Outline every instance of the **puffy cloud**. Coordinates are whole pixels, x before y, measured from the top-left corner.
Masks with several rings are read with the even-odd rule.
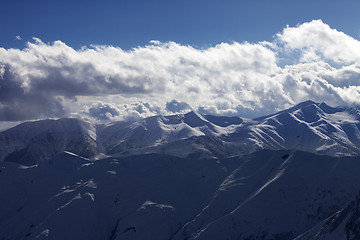
[[[155,106],[163,108],[166,103],[174,99],[181,102],[191,102],[194,108],[203,105],[215,103],[217,99],[224,99],[236,106],[245,101],[256,101],[261,105],[261,100],[250,94],[243,94],[244,91],[262,92],[263,88],[271,85],[269,75],[274,73],[277,69],[275,53],[260,44],[223,43],[216,46],[203,50],[181,45],[173,42],[153,44],[127,51],[111,46],[97,46],[76,50],[59,41],[50,44],[46,44],[35,38],[35,43],[29,43],[24,50],[0,48],[1,64],[7,67],[7,74],[2,74],[3,79],[2,85],[10,84],[15,86],[10,100],[17,102],[23,98],[29,96],[35,100],[39,99],[37,107],[45,110],[28,113],[24,102],[23,106],[7,101],[2,101],[1,110],[8,108],[15,112],[24,112],[20,115],[12,117],[13,120],[21,120],[30,118],[43,113],[53,117],[64,114],[61,102],[65,99],[79,99],[85,96],[96,96],[119,95],[131,97],[137,102],[143,100],[150,101]],[[51,111],[44,104],[52,104]],[[3,115],[1,120],[10,118]],[[44,96],[49,101],[44,101]]]
[[[198,49],[191,46],[170,42],[151,41],[148,45],[139,47],[126,51],[118,47],[110,46],[92,46],[74,49],[59,41],[47,44],[36,38],[23,49],[8,49],[0,48],[0,121],[9,121],[33,119],[46,117],[81,116],[98,121],[128,120],[158,114],[171,114],[193,109],[202,113],[254,117],[280,110],[302,101],[310,99],[335,105],[360,104],[360,46],[359,41],[341,32],[331,28],[320,20],[316,20],[294,27],[286,27],[281,33],[277,34],[273,42],[247,43],[223,43],[204,49]],[[288,61],[283,66],[278,63],[285,59]]]
[[[123,106],[123,110],[124,116],[123,114],[122,120],[126,120],[128,121],[135,120],[141,118],[148,117],[146,116],[159,115],[161,112],[161,108],[158,106],[154,106],[149,103],[140,102],[131,104],[126,104]]]
[[[90,105],[85,105],[80,113],[74,113],[70,115],[73,117],[82,118],[89,121],[102,123],[112,121],[130,121],[146,117],[152,115],[158,115],[160,112],[160,107],[154,107],[149,103],[140,102],[136,103],[129,104],[117,105],[105,103],[99,101]]]
[[[53,95],[49,95],[43,91],[28,91],[23,87],[23,83],[20,76],[15,72],[9,66],[0,64],[0,121],[14,121],[28,119],[32,119],[50,117],[62,117],[65,113],[61,98]]]
[[[173,113],[177,113],[181,112],[185,110],[185,111],[189,111],[191,109],[190,105],[185,102],[178,101],[174,99],[169,102],[166,102],[166,110]]]
[[[85,110],[84,112],[91,117],[97,119],[101,121],[108,120],[113,120],[115,116],[116,117],[120,115],[120,113],[119,109],[115,106],[114,106],[110,104],[99,103],[92,105]]]
[[[352,63],[360,61],[360,42],[348,35],[335,29],[331,29],[329,25],[325,24],[320,20],[313,20],[313,21],[301,24],[295,27],[286,27],[282,33],[277,34],[278,42],[285,44],[285,50],[299,50],[301,55],[301,61],[307,62],[310,61],[329,60],[337,63],[346,64]]]

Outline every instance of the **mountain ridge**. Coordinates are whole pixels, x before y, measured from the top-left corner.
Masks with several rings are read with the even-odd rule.
[[[206,115],[202,115],[193,111],[188,113],[168,116],[155,116],[128,122],[123,121],[106,124],[92,124],[79,119],[64,118],[56,120],[44,120],[33,122],[26,122],[0,133],[0,161],[16,161],[21,164],[30,165],[49,160],[50,158],[63,151],[69,151],[85,157],[94,159],[103,156],[123,156],[147,153],[162,153],[181,157],[208,158],[230,157],[242,154],[246,154],[263,149],[281,150],[298,150],[333,156],[356,156],[360,154],[360,112],[358,108],[334,108],[322,103],[316,103],[312,101],[306,101],[293,107],[268,116],[252,119]],[[42,151],[42,155],[38,154],[40,148],[47,145]]]

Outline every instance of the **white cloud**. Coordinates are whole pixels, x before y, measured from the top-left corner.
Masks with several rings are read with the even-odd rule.
[[[329,60],[337,63],[346,64],[352,63],[360,61],[360,43],[359,41],[344,33],[331,28],[320,20],[313,20],[313,21],[301,24],[295,27],[286,27],[282,33],[277,34],[278,42],[285,44],[285,50],[299,50],[301,55],[301,61],[305,62],[322,60]]]
[[[198,49],[172,42],[151,41],[149,45],[139,47],[128,51],[112,46],[91,46],[76,50],[59,41],[47,45],[37,38],[24,49],[0,49],[0,121],[21,120],[43,117],[59,117],[70,114],[100,120],[112,120],[131,119],[157,114],[172,114],[175,110],[182,111],[192,109],[205,113],[227,115],[239,115],[253,117],[274,112],[296,103],[310,99],[335,105],[360,104],[360,46],[359,41],[332,28],[318,20],[292,27],[288,27],[278,34],[273,42],[261,42],[257,44],[243,43],[222,43],[206,49]],[[279,64],[280,58],[291,59],[283,68]]]

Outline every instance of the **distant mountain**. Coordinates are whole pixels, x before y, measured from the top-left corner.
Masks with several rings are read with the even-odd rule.
[[[6,131],[0,132],[0,161],[16,162],[26,165],[31,165],[48,160],[62,151],[69,151],[90,159],[96,159],[106,156],[127,156],[148,153],[159,153],[188,158],[222,158],[251,153],[262,149],[281,150],[298,150],[332,156],[356,156],[360,154],[360,110],[356,108],[334,108],[322,103],[307,101],[275,114],[255,119],[248,119],[237,117],[228,117],[204,115],[192,112],[186,114],[169,116],[155,116],[132,122],[116,122],[104,125],[95,125],[76,119],[47,120],[23,123]]]
[[[66,150],[69,151],[74,152],[84,157],[89,157],[93,156],[97,153],[96,130],[94,126],[81,120],[75,119],[64,118],[57,120],[44,120],[40,121],[23,123],[6,131],[0,132],[0,160],[5,161],[19,163],[25,165],[32,165],[49,159]]]
[[[287,149],[300,150],[309,152],[334,156],[352,156],[359,155],[360,151],[360,113],[359,109],[353,108],[333,108],[323,103],[315,103],[311,101],[307,101],[289,109],[267,117],[255,119],[256,123],[251,128],[250,138],[261,148],[268,149]]]

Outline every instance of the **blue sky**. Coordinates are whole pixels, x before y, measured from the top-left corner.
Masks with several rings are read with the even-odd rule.
[[[180,1],[168,0],[108,0],[104,1],[84,0],[71,1],[67,0],[60,1],[38,0],[30,1],[4,0],[1,4],[0,27],[2,31],[0,38],[0,46],[7,48],[14,47],[20,48],[33,37],[37,37],[46,42],[60,40],[75,48],[91,44],[115,45],[127,49],[146,44],[151,40],[174,41],[183,44],[189,44],[200,48],[224,42],[236,41],[240,42],[247,41],[252,42],[265,41],[271,41],[273,36],[280,31],[287,25],[291,26],[316,19],[321,19],[327,24],[356,38],[360,36],[360,1],[344,1],[304,0],[300,1],[288,0],[271,1],[267,0],[248,0],[244,1],[234,0],[214,1],[184,0]],[[24,41],[16,41],[14,36],[20,36]]]
[[[1,4],[0,27],[0,127],[23,121],[46,118],[75,117],[96,122],[137,119],[154,115],[183,113],[193,110],[205,114],[247,117],[251,118],[276,112],[306,100],[326,103],[333,106],[360,106],[360,1],[290,1],[249,1],[195,1],[161,1],[88,1],[49,1],[39,0],[29,1],[3,0]]]

